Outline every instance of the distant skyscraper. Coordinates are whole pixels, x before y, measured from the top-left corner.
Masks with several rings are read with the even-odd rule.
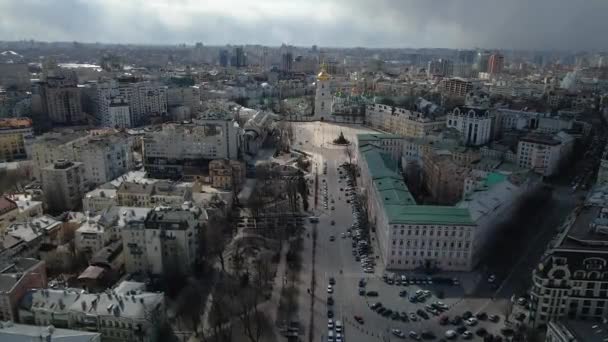
[[[232,57],[232,66],[239,68],[247,66],[246,65],[246,56],[243,47],[236,47],[234,50],[234,54]]]
[[[504,65],[504,58],[505,57],[500,54],[496,53],[490,56],[488,62],[488,72],[491,74],[497,74],[502,73]]]
[[[220,50],[219,55],[219,65],[222,67],[228,67],[229,59],[229,51],[227,50]]]
[[[438,59],[429,61],[427,70],[427,74],[429,77],[432,76],[448,77],[452,75],[454,70],[454,66],[452,61],[447,59]]]
[[[471,65],[475,62],[476,52],[472,50],[459,50],[457,56],[458,54],[458,64],[467,64]]]
[[[292,53],[284,53],[283,55],[282,53],[281,66],[281,71],[286,72],[291,72],[293,68],[293,57]]]
[[[52,122],[62,124],[69,124],[82,123],[85,119],[82,109],[80,89],[77,86],[77,79],[75,75],[71,76],[67,74],[61,74],[54,76],[48,76],[41,88],[42,93],[43,107]]]
[[[489,53],[480,51],[481,52],[478,52],[476,57],[475,60],[475,64],[474,69],[478,72],[487,72],[488,70],[488,63],[490,55]]]

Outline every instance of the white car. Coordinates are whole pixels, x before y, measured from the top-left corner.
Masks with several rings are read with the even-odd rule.
[[[449,330],[445,332],[445,337],[448,339],[453,339],[457,337],[457,333],[453,330]]]
[[[330,330],[334,328],[334,323],[333,319],[328,319],[328,329],[330,329]]]
[[[469,326],[475,326],[478,322],[476,318],[472,317],[468,319],[465,322],[466,325]]]
[[[327,291],[329,294],[333,293],[333,287],[332,285],[328,285],[327,287]]]

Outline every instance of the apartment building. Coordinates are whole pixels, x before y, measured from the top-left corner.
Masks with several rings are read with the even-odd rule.
[[[59,212],[69,210],[77,210],[81,206],[85,188],[85,169],[83,163],[64,160],[57,160],[52,166],[48,166],[42,169],[42,188],[44,195],[44,201],[46,206],[50,211]]]
[[[530,133],[520,140],[518,144],[517,161],[517,165],[520,167],[533,170],[535,172],[544,176],[550,176],[556,174],[559,170],[560,166],[570,157],[574,144],[574,138],[565,132],[560,132],[554,135],[538,133]]]
[[[77,85],[77,79],[75,75],[71,76],[65,75],[48,76],[41,87],[41,95],[43,102],[43,107],[52,123],[63,124],[72,124],[83,123],[85,120],[85,116],[82,110],[81,95],[80,90]]]
[[[76,160],[76,156],[74,146],[87,140],[89,133],[83,130],[76,131],[70,130],[66,130],[61,132],[50,132],[37,137],[33,142],[31,147],[32,155],[32,160],[34,165],[33,172],[35,177],[40,181],[42,176],[42,169],[52,164],[58,160]]]
[[[119,240],[121,236],[121,231],[128,222],[135,220],[143,220],[151,209],[147,208],[116,206],[112,206],[103,210],[98,214],[93,216],[83,217],[78,228],[76,229],[74,239],[75,249],[80,252],[85,252],[92,255],[98,252],[111,242]]]
[[[165,302],[163,293],[153,292],[147,292],[145,284],[123,280],[116,288],[100,293],[86,293],[79,289],[35,289],[28,292],[21,302],[19,309],[19,320],[23,323],[45,326],[51,325],[60,328],[66,328],[100,333],[103,341],[132,341],[157,342],[157,325],[165,319]]]
[[[583,206],[577,207],[559,228],[558,236],[552,241],[538,266],[532,271],[532,278],[533,286],[530,295],[531,299],[530,320],[531,325],[535,327],[562,319],[578,319],[587,321],[600,322],[608,315],[608,260],[605,247],[608,242],[608,201],[608,187],[599,185],[590,192]]]
[[[9,118],[5,119],[0,119],[0,161],[10,161],[22,159],[26,159],[28,156],[28,152],[29,146],[34,137],[32,120],[28,118]]]
[[[462,142],[466,145],[478,146],[486,144],[490,142],[492,137],[492,125],[493,119],[489,110],[485,109],[464,107],[457,107],[447,115],[447,127],[456,129],[460,133]]]
[[[240,130],[237,123],[230,119],[208,120],[204,119],[193,123],[175,123],[162,125],[162,130],[146,133],[143,139],[143,159],[146,172],[153,177],[160,178],[181,178],[188,167],[204,167],[209,160],[222,158],[231,159],[237,159],[239,150]]]
[[[45,288],[47,285],[47,279],[45,263],[39,260],[27,258],[15,258],[8,261],[4,261],[0,266],[0,321],[12,321],[14,322],[18,320],[18,306],[19,302],[26,294],[28,290],[36,288]]]
[[[124,182],[120,185],[116,193],[119,206],[139,207],[152,208],[158,206],[180,206],[185,202],[190,201],[192,197],[192,192],[191,187],[181,186],[177,183],[166,181],[161,181],[150,184],[146,183]]]
[[[132,149],[133,145],[133,138],[124,133],[114,133],[116,134],[107,135],[100,137],[92,137],[85,142],[74,145],[75,155],[75,160],[83,163],[85,180],[87,189],[107,182],[114,179],[127,172],[133,167]]]
[[[466,79],[456,77],[442,80],[440,84],[440,89],[441,93],[447,96],[454,97],[460,97],[464,98],[473,88],[473,83]]]
[[[23,194],[15,194],[6,196],[0,197],[0,236],[4,235],[5,229],[11,224],[17,222],[35,218],[41,216],[43,213],[43,202],[33,200],[31,195]]]
[[[154,274],[167,274],[167,272],[177,272],[185,274],[190,273],[193,267],[200,259],[199,234],[202,234],[203,226],[207,220],[207,213],[201,208],[185,206],[181,208],[164,208],[158,207],[148,213],[145,219],[130,221],[122,230],[122,238],[124,249],[126,270],[131,273],[136,272],[148,272]]]
[[[216,188],[221,189],[233,189],[237,191],[240,189],[245,179],[245,166],[243,162],[235,160],[219,159],[210,161],[209,166],[209,176],[211,179],[211,185]]]
[[[444,116],[433,114],[426,114],[421,112],[413,111],[403,108],[379,104],[369,104],[366,110],[366,122],[369,126],[383,130],[400,136],[420,138],[428,135],[432,132],[446,127],[446,120]]]

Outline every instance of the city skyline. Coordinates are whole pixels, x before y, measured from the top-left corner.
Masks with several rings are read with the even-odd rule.
[[[607,30],[608,26],[600,16],[608,10],[608,3],[597,0],[587,1],[583,4],[569,2],[542,0],[531,3],[520,0],[506,2],[473,0],[464,2],[382,0],[378,1],[359,0],[351,1],[341,0],[296,2],[265,0],[253,2],[235,0],[202,5],[192,0],[170,1],[163,0],[95,1],[66,0],[59,3],[49,3],[33,0],[17,1],[9,0],[0,4],[0,40],[22,40],[99,42],[106,43],[167,45],[201,42],[207,45],[242,44],[258,44],[276,46],[285,43],[299,46],[316,45],[332,47],[407,48],[498,48],[524,50],[596,50],[608,44],[608,37],[596,33]]]

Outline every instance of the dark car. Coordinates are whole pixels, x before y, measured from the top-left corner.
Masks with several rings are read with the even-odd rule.
[[[488,317],[489,321],[490,321],[495,323],[499,321],[500,320],[500,316],[496,315],[491,315]]]
[[[400,291],[399,294],[400,297],[406,297],[407,295],[407,291],[403,290],[404,291]]]
[[[439,318],[439,324],[442,325],[447,325],[449,322],[449,317],[444,315]]]
[[[359,291],[358,292],[360,296],[365,296],[366,292],[364,288],[359,288]]]
[[[467,331],[467,328],[463,326],[459,327],[456,330],[457,333],[462,334],[466,331]]]
[[[400,319],[404,322],[409,322],[409,317],[408,319],[407,313],[403,312],[401,312],[400,315]]]
[[[488,317],[486,313],[484,312],[480,312],[475,315],[475,317],[479,320],[486,320]]]
[[[425,319],[429,319],[429,318],[428,314],[424,311],[420,309],[418,311],[417,309],[417,314],[421,317]]]
[[[514,330],[513,329],[504,327],[500,329],[501,334],[505,336],[512,336],[514,334]]]
[[[365,287],[366,285],[365,279],[360,279],[359,281],[359,285],[357,286],[361,287]]]
[[[332,305],[334,304],[334,300],[333,297],[328,297],[327,300],[327,305]]]
[[[377,291],[369,291],[365,294],[369,297],[377,297],[379,295]]]
[[[396,320],[398,320],[400,317],[399,313],[396,311],[392,313],[391,318],[391,319]]]
[[[371,308],[372,310],[376,310],[377,308],[382,307],[382,304],[379,302],[377,302],[373,304],[372,303]]]
[[[461,316],[454,316],[452,320],[449,322],[453,325],[458,325],[462,324],[462,320]]]
[[[434,339],[436,338],[435,334],[430,331],[426,330],[422,332],[421,335],[423,339]]]
[[[364,319],[360,316],[355,315],[354,317],[355,321],[356,321],[360,324],[364,324]]]
[[[382,315],[383,314],[387,311],[387,309],[383,307],[379,307],[376,311],[377,311],[377,313]]]
[[[327,313],[327,317],[329,318],[333,318],[334,316],[334,314],[332,310],[328,310]]]
[[[382,316],[386,317],[390,317],[388,316],[392,315],[392,313],[393,311],[389,309],[386,310],[386,311],[382,313]]]
[[[515,319],[519,321],[523,321],[526,317],[527,316],[523,313],[521,312],[515,315]]]
[[[477,329],[475,333],[476,333],[477,336],[482,337],[486,336],[488,334],[486,329],[482,327],[482,328]]]
[[[471,311],[467,311],[463,313],[462,317],[465,321],[466,320],[472,317],[473,315]]]
[[[336,282],[334,277],[330,277],[329,280],[329,284],[331,285],[335,285]]]

